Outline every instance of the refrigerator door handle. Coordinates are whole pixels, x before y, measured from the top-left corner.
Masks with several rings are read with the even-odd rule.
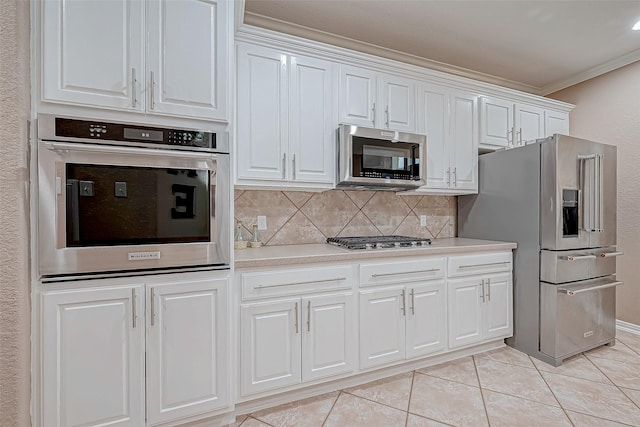
[[[603,154],[598,154],[596,158],[597,170],[597,182],[596,187],[598,195],[597,198],[598,220],[597,227],[597,232],[603,232],[604,230],[603,217],[604,219],[603,186],[604,177],[603,168]]]
[[[578,155],[579,167],[579,177],[580,187],[579,191],[583,192],[582,203],[582,215],[583,219],[582,223],[584,231],[596,231],[595,217],[596,215],[596,191],[597,167],[596,162],[597,154],[590,154],[588,155]],[[593,163],[593,167],[588,167],[587,163],[588,161]]]

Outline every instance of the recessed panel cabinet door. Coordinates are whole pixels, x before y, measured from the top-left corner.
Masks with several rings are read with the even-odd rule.
[[[241,310],[241,336],[240,359],[241,378],[240,393],[244,396],[301,383],[301,324],[300,320],[301,308],[299,299],[259,304],[242,305]]]
[[[81,290],[42,292],[42,425],[46,427],[107,425],[112,426],[144,426],[144,321],[142,284],[130,286],[86,289]]]
[[[347,66],[342,65],[340,69],[340,121],[344,123],[369,127],[382,127],[382,123],[376,122],[376,109],[381,107],[376,102],[377,79],[376,78],[377,73],[370,70]]]
[[[155,0],[146,2],[148,9],[148,43],[147,70],[148,92],[147,103],[149,112],[159,112],[169,114],[214,119],[226,119],[227,91],[226,79],[227,37],[227,13],[226,8],[230,5],[224,0]]]
[[[449,142],[449,90],[441,86],[422,84],[419,91],[420,113],[418,124],[418,132],[427,135],[427,188],[449,188],[451,175],[450,166],[450,157],[451,149]]]
[[[484,319],[485,335],[485,339],[511,336],[513,331],[512,296],[512,277],[510,273],[508,274],[500,274],[489,276],[485,280],[486,298]]]
[[[287,56],[279,51],[258,46],[238,44],[237,61],[238,61],[237,134],[239,148],[237,178],[282,181],[286,179],[286,166],[291,159],[285,158],[288,147],[288,125]]]
[[[42,2],[43,36],[43,100],[54,101],[140,111],[144,109],[142,94],[144,75],[143,63],[144,41],[143,35],[145,2],[136,0],[89,1],[81,0],[48,0]]]
[[[407,348],[407,358],[417,357],[446,349],[446,290],[444,281],[440,280],[425,284],[407,286],[407,322],[406,326]]]
[[[354,298],[353,293],[321,296],[302,299],[303,314],[302,318],[303,334],[302,347],[304,356],[302,362],[303,370],[302,375],[304,382],[333,375],[351,372],[355,369],[356,356],[355,352],[357,335],[356,330]]]
[[[517,104],[515,111],[515,119],[516,145],[524,145],[525,143],[535,141],[536,139],[543,138],[545,134],[544,123],[544,110],[537,107]]]
[[[227,328],[227,279],[172,282],[147,286],[147,418],[149,423],[157,423],[212,411],[227,406],[227,382],[226,332]]]
[[[415,100],[416,86],[413,80],[401,77],[383,74],[379,79],[380,83],[380,87],[379,106],[377,110],[380,123],[377,127],[388,129],[409,132],[416,132],[416,111]]]
[[[453,147],[452,149],[453,153],[451,157],[452,179],[451,184],[451,188],[478,191],[478,138],[477,125],[478,119],[477,97],[472,94],[453,91],[451,95],[451,139]]]
[[[513,125],[514,115],[513,110],[514,106],[514,102],[499,99],[482,97],[480,100],[480,144],[499,147],[507,147],[512,145],[514,140],[513,133]]]
[[[551,136],[554,134],[558,134],[569,135],[569,115],[568,113],[552,111],[547,110],[545,113],[545,137]]]
[[[449,339],[449,348],[459,347],[478,342],[483,339],[483,321],[484,305],[482,297],[483,291],[481,284],[481,279],[474,277],[467,279],[462,279],[450,280],[448,283],[448,317]]]
[[[404,288],[393,288],[381,290],[360,292],[360,368],[367,368],[405,359],[405,317],[406,303],[404,299]]]

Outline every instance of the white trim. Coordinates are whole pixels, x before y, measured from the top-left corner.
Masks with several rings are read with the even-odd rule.
[[[539,94],[544,96],[577,84],[625,66],[640,60],[640,48],[627,54],[576,74],[568,78],[540,88]]]
[[[621,330],[640,335],[640,325],[638,325],[620,320],[616,320],[616,328]]]

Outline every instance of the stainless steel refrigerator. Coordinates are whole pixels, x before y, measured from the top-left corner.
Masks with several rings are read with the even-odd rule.
[[[616,147],[562,135],[556,135],[522,147],[479,156],[479,194],[458,197],[458,236],[463,237],[513,241],[519,245],[514,253],[514,334],[506,344],[557,367],[568,357],[601,345],[615,343],[615,287],[622,284],[615,277],[617,256],[623,254],[616,250]]]

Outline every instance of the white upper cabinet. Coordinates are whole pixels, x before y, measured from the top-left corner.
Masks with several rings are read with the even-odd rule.
[[[49,0],[42,3],[43,28],[42,32],[43,52],[43,100],[88,106],[216,120],[227,120],[227,67],[229,54],[228,43],[228,22],[229,4],[223,0],[186,0],[178,2],[169,0],[120,0],[93,2],[78,0]]]
[[[557,133],[568,134],[569,130],[568,113],[547,110],[541,107],[497,98],[480,97],[480,147],[485,149],[510,148],[525,145],[538,139]]]
[[[144,73],[144,2],[136,0],[119,0],[96,2],[77,0],[51,0],[42,2],[43,32],[42,36],[43,48],[43,100],[139,111],[144,111],[142,96]]]
[[[427,184],[415,192],[450,194],[463,194],[477,192],[478,187],[477,178],[478,133],[477,128],[478,117],[477,98],[474,94],[456,90],[447,87],[425,83],[419,86],[418,131],[427,135]]]
[[[237,148],[238,154],[237,185],[332,188],[335,178],[335,134],[337,123],[334,111],[334,67],[330,62],[298,55],[290,55],[278,50],[258,46],[238,43],[238,127]]]
[[[344,65],[340,66],[340,122],[362,126],[410,132],[416,132],[416,109],[415,105],[416,87],[416,81],[402,77],[351,66]]]
[[[147,89],[149,93],[147,111],[166,114],[214,119],[227,119],[227,76],[225,72],[228,58],[227,0],[154,0],[147,2],[148,16],[148,30],[147,75],[143,80],[147,81]]]

